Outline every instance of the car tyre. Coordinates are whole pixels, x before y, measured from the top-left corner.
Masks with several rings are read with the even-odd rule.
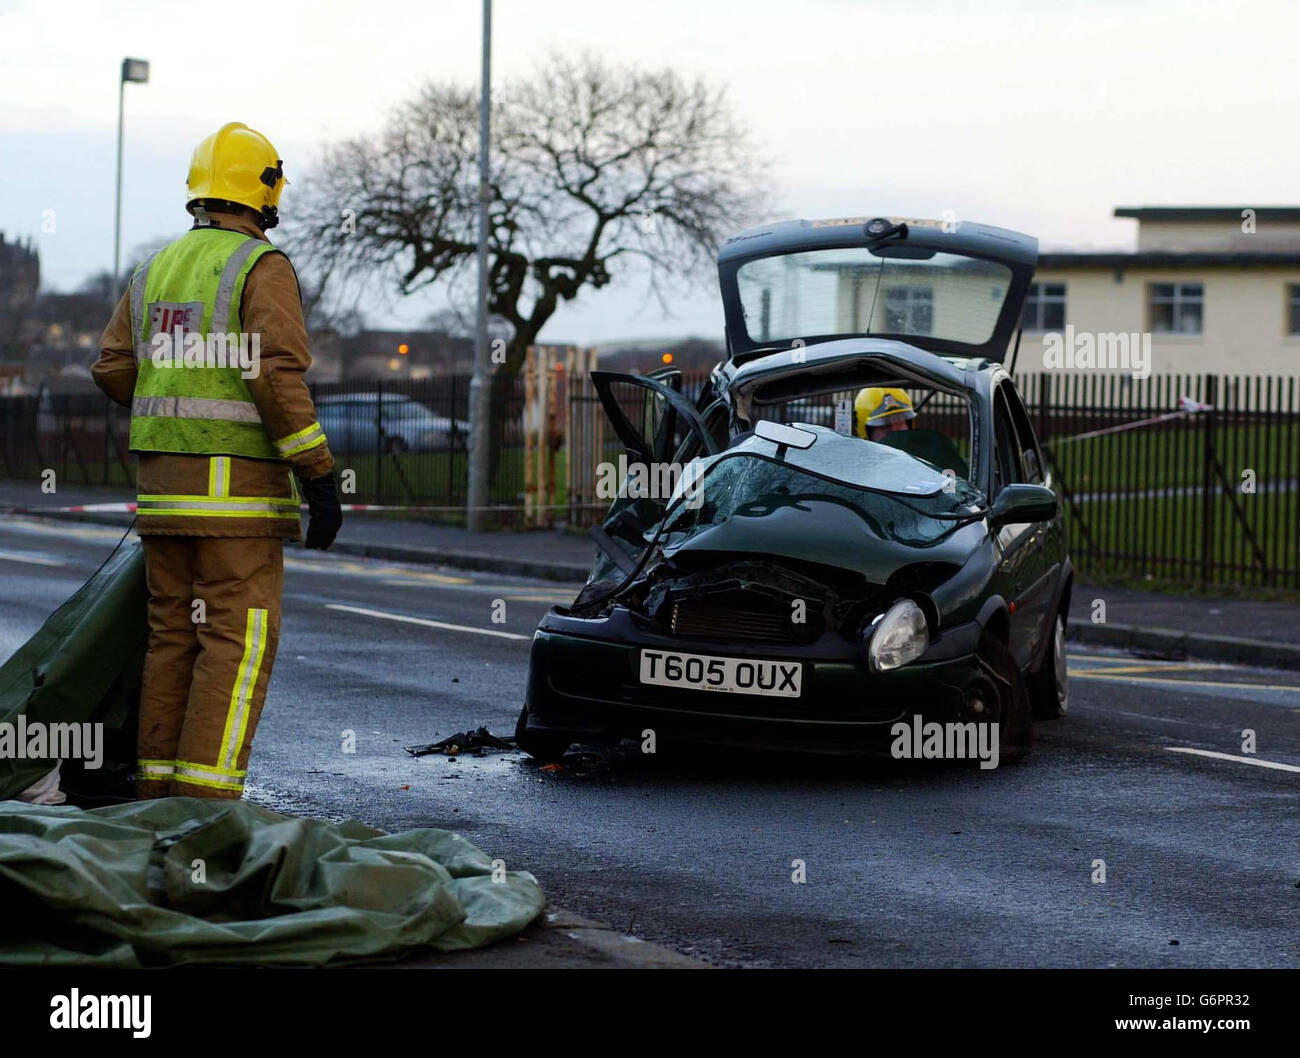
[[[1054,719],[1066,715],[1069,708],[1069,688],[1065,641],[1066,614],[1063,610],[1057,614],[1052,626],[1051,637],[1046,654],[1038,670],[1030,676],[1029,685],[1034,717],[1038,719]]]
[[[977,656],[983,674],[991,685],[998,698],[997,717],[999,724],[999,763],[1016,763],[1028,754],[1032,736],[1032,708],[1026,683],[1007,645],[994,635],[986,633],[981,641]]]
[[[550,763],[559,761],[568,749],[572,740],[567,735],[527,730],[528,711],[526,704],[520,711],[515,730],[515,740],[517,747],[542,763]]]

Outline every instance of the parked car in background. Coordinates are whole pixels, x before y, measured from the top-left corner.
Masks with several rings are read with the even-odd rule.
[[[339,453],[375,452],[395,453],[466,450],[469,426],[466,421],[435,413],[422,403],[404,394],[362,392],[324,396],[316,401],[317,416],[333,451]]]

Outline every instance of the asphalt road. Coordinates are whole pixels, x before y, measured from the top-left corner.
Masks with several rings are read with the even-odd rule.
[[[560,772],[544,772],[521,754],[412,758],[403,749],[481,725],[510,735],[520,704],[531,632],[545,607],[572,594],[553,584],[307,553],[290,551],[280,654],[251,765],[249,796],[276,809],[335,818],[355,817],[381,827],[440,826],[458,830],[515,869],[532,870],[556,905],[717,964],[755,966],[899,966],[1263,967],[1300,965],[1300,678],[1292,674],[1084,653],[1072,654],[1074,708],[1067,719],[1037,724],[1035,750],[1025,764],[992,770],[802,759],[794,755],[703,755],[684,761],[628,754],[586,759]],[[121,533],[105,528],[9,518],[0,525],[0,650],[6,657],[94,570]],[[1242,730],[1256,732],[1256,753],[1244,761],[1204,753],[1242,757]],[[492,623],[495,600],[504,600],[505,623]],[[796,859],[805,864],[806,882],[792,882]],[[356,753],[343,752],[347,731],[356,732]],[[1106,881],[1094,882],[1096,860],[1105,860]]]

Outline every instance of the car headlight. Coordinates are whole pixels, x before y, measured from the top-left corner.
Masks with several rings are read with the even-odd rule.
[[[868,661],[873,670],[879,672],[895,669],[921,656],[929,645],[928,628],[924,612],[916,602],[910,599],[901,599],[893,604],[872,627],[867,651]]]

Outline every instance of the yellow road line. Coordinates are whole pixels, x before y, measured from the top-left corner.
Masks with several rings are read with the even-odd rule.
[[[1157,665],[1129,666],[1120,665],[1078,670],[1080,672],[1095,672],[1107,674],[1130,674],[1156,672],[1170,672],[1215,669],[1220,669],[1225,666],[1213,663],[1199,664],[1165,663]]]
[[[1088,670],[1067,670],[1070,678],[1109,680],[1137,683],[1163,684],[1188,687],[1211,687],[1296,692],[1300,692],[1300,685],[1281,685],[1246,683],[1237,683],[1221,681],[1195,681],[1168,679],[1153,677],[1109,675],[1105,673]]]

